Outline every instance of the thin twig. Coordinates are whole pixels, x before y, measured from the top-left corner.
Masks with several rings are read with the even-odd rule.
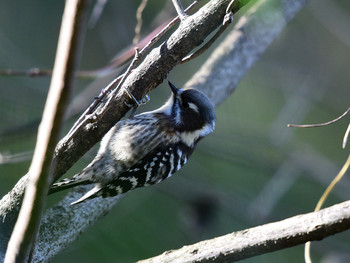
[[[111,82],[108,86],[103,89],[99,95],[95,99],[92,103],[73,125],[73,126],[68,133],[68,136],[72,136],[84,125],[82,124],[86,124],[87,120],[93,118],[89,118],[93,112],[97,107],[103,100],[106,95],[108,95],[115,85],[120,81],[123,76],[124,75],[120,75]]]
[[[345,149],[348,139],[350,131],[350,122],[348,126],[348,127],[344,135],[342,146],[343,149]]]
[[[97,107],[103,100],[108,93],[119,83],[120,83],[123,78],[125,73],[119,76],[112,81],[107,87],[103,89],[99,95],[88,108],[80,117],[76,123],[73,126],[69,132],[67,136],[72,136],[87,123],[94,121],[94,116],[91,115]],[[156,35],[144,46],[142,50],[137,53],[138,58],[136,61],[135,56],[127,71],[130,69],[130,73],[135,66],[135,63],[140,60],[151,47],[169,30],[178,22],[179,18],[177,17],[172,20]],[[185,10],[187,11],[191,10],[201,1],[199,0],[194,2]],[[131,64],[133,64],[131,69],[130,66]],[[110,103],[108,102],[105,104],[107,105]],[[116,92],[118,89],[116,87]]]
[[[233,12],[234,6],[235,1],[237,2],[237,0],[233,0],[231,0],[231,1],[228,5],[226,9],[226,14],[228,14],[232,12]]]
[[[222,34],[233,21],[233,12],[232,12],[234,0],[232,0],[228,6],[226,10],[226,14],[224,17],[222,25],[212,38],[204,45],[198,50],[195,52],[183,58],[179,63],[180,64],[186,63],[195,58],[199,56],[212,46],[211,45],[222,35]]]
[[[319,211],[325,201],[335,186],[341,179],[342,178],[349,167],[350,163],[350,154],[346,162],[341,170],[331,183],[327,188],[319,200],[316,207],[314,211]],[[335,119],[328,122],[319,124],[303,125],[298,125],[288,124],[287,127],[306,128],[321,127],[325,126],[330,125],[340,120],[348,114],[350,110],[350,106],[343,114]],[[304,259],[306,263],[310,263],[312,262],[310,254],[310,249],[311,245],[310,241],[305,244],[304,253]],[[342,145],[343,148],[345,148],[350,129],[350,124],[349,124],[346,132],[345,133]]]
[[[130,74],[134,68],[136,63],[138,62],[140,58],[139,53],[137,48],[135,48],[135,56],[133,60],[124,74],[119,76],[115,79],[106,87],[89,107],[82,115],[74,125],[69,132],[67,136],[75,136],[76,132],[87,124],[93,122],[96,118],[96,113],[92,113],[100,104],[105,96],[109,93],[109,98],[100,111],[103,116],[105,110],[111,102],[120,88],[123,84],[125,80]],[[111,92],[110,92],[116,84],[118,86]]]
[[[4,262],[8,263],[17,262],[27,262],[29,253],[33,247],[39,227],[42,212],[45,206],[49,184],[53,179],[49,177],[55,166],[55,162],[52,162],[55,148],[58,140],[60,128],[63,120],[64,113],[68,100],[74,77],[74,72],[76,68],[81,33],[86,4],[85,0],[66,1],[60,33],[54,68],[53,75],[41,122],[38,133],[38,137],[31,165],[28,174],[30,175],[28,184],[26,188],[22,206],[8,245]]]
[[[140,34],[143,21],[142,20],[142,14],[148,2],[148,0],[142,0],[142,1],[139,6],[137,10],[136,15],[137,23],[135,27],[135,35],[133,39],[133,44],[135,47],[138,43],[140,39]]]
[[[27,152],[23,152],[15,154],[4,154],[0,153],[0,166],[3,165],[13,163],[17,163],[27,161],[31,159],[33,155],[33,151],[25,151]]]
[[[349,168],[350,164],[350,154],[342,168],[337,175],[332,181],[331,184],[330,184],[322,195],[319,201],[318,202],[316,207],[314,211],[319,211],[324,203],[329,194],[333,189],[335,186],[341,179],[345,174]]]
[[[147,45],[145,45],[143,49],[139,52],[140,57],[143,57],[144,55],[156,42],[169,30],[179,21],[179,17],[177,16],[166,25],[160,32],[149,41]],[[195,1],[184,11],[187,12],[193,9],[201,0],[196,0],[198,1]]]
[[[180,0],[172,0],[173,4],[175,8],[179,18],[180,18],[181,21],[187,16],[186,13],[183,8]]]
[[[228,27],[229,23],[225,23],[227,24],[223,24],[215,34],[208,42],[195,52],[183,58],[179,63],[179,64],[183,64],[188,62],[193,59],[194,59],[199,56],[203,53],[208,49],[209,49],[214,42],[219,38],[226,29]]]
[[[33,69],[23,70],[16,70],[12,69],[0,70],[0,75],[9,76],[27,76],[32,77],[43,76],[47,76],[52,74],[52,70],[43,69],[35,68],[31,68]]]
[[[101,68],[90,70],[79,70],[75,73],[77,77],[86,78],[94,78],[106,75],[111,73],[111,68],[115,68],[123,65],[130,59],[134,56],[134,47],[129,47],[131,48],[124,52],[111,61],[108,65]],[[141,59],[145,53],[170,29],[179,21],[179,16],[167,22],[164,23],[151,32],[148,36],[141,40],[138,46],[141,50],[139,53]],[[48,76],[52,74],[52,69],[44,69],[34,68],[27,70],[22,70],[8,69],[0,70],[0,75],[9,76],[27,76],[31,77]],[[187,12],[193,9],[201,0],[196,0],[184,11]],[[150,36],[155,35],[154,38]]]
[[[346,162],[345,163],[342,168],[337,175],[332,181],[322,195],[318,202],[314,211],[315,212],[319,211],[331,192],[337,184],[342,178],[345,174],[349,168],[350,164],[350,155],[349,155]],[[311,242],[307,242],[305,245],[304,254],[304,258],[306,263],[311,263],[310,250]]]
[[[347,115],[350,111],[350,106],[343,114],[335,119],[328,122],[317,124],[301,125],[288,124],[287,127],[302,128],[306,128],[321,127],[329,125],[334,123],[340,120]]]
[[[249,23],[255,22],[255,27],[248,23],[248,28],[253,28],[244,37],[228,38],[225,47],[220,49],[229,50],[228,47],[240,47],[234,52],[226,53],[222,56],[226,61],[228,60],[234,65],[229,73],[226,64],[210,61],[216,66],[212,68],[211,74],[206,70],[206,76],[201,88],[209,94],[211,99],[216,105],[228,97],[237,83],[256,60],[259,55],[266,48],[285,25],[305,3],[305,0],[300,0],[297,5],[292,6],[288,3],[288,9],[281,9],[277,16],[271,15],[282,19],[277,21],[273,20],[269,23],[255,19],[267,17],[259,15],[261,12],[249,14],[245,20]],[[43,255],[46,259],[49,252],[51,254],[50,259],[56,254],[63,249],[62,243],[66,248],[75,238],[67,239],[62,239],[66,230],[65,227],[72,224],[71,215],[76,215],[76,210],[72,210],[68,208],[70,201],[66,200],[60,207],[53,207],[51,215],[47,219],[47,224],[43,225],[43,229],[40,252],[38,248],[38,259]],[[97,142],[95,137],[102,138],[101,133],[95,131],[104,130],[86,127],[86,130],[81,131],[75,138],[70,138],[63,140],[61,144],[57,147],[57,159],[60,165],[57,172],[57,176],[61,176],[78,158],[81,154],[86,152],[88,147]],[[92,201],[84,205],[84,211],[78,215],[86,215],[86,217],[80,216],[79,229],[74,228],[69,229],[68,232],[81,232],[96,221],[96,214],[99,209]],[[175,63],[171,60],[161,60],[162,63],[158,63],[158,58],[150,69],[143,66],[137,69],[140,73],[138,81],[130,82],[136,85],[140,85],[144,83],[148,84],[147,78],[143,79],[146,75],[144,71],[150,72],[156,74],[165,74],[167,70],[159,71],[154,70],[165,63],[171,63],[171,68]],[[19,200],[17,192],[21,192],[25,184],[25,179],[22,179],[22,186],[18,183],[11,193],[3,198],[0,203],[4,207],[13,207],[14,201]],[[177,53],[183,42],[181,42],[173,49],[173,45],[169,46],[170,50],[164,50],[164,56],[170,52],[178,57],[182,54],[188,54],[188,48],[185,53]],[[0,213],[0,218],[5,220],[6,227],[11,227],[11,222],[8,218],[8,213]],[[249,48],[249,52],[241,52],[241,46]],[[196,35],[197,31],[202,29],[200,24],[192,34]],[[84,147],[80,148],[86,138],[92,141],[85,143]],[[211,19],[211,23],[204,24],[206,29],[214,23]],[[58,230],[57,235],[53,235],[51,229]],[[105,126],[105,119],[98,123]],[[0,235],[2,239],[5,233],[0,230]],[[217,85],[208,85],[208,82],[214,84],[216,79]],[[100,203],[106,204],[107,201],[103,199]],[[226,6],[224,6],[221,14],[224,14]],[[178,34],[173,36],[174,42],[177,38]],[[120,114],[116,111],[117,118],[120,118]],[[216,3],[221,1],[211,1],[208,3]],[[259,1],[257,3],[265,3],[268,1]],[[102,214],[105,214],[110,208],[105,210]],[[193,78],[198,80],[196,73]],[[121,107],[113,107],[113,109],[120,109]],[[49,236],[52,241],[47,241]],[[129,77],[124,85],[128,83]],[[213,89],[211,93],[207,90]],[[262,30],[262,34],[257,33]],[[191,49],[195,46],[191,44]],[[77,236],[77,233],[71,233]],[[191,24],[187,27],[191,28]],[[221,74],[225,71],[225,75]]]
[[[110,102],[111,99],[115,97],[116,93],[117,93],[124,83],[125,80],[130,74],[135,67],[136,64],[141,58],[139,54],[139,50],[136,46],[135,49],[135,54],[134,58],[130,64],[126,71],[122,76],[122,77],[117,86],[115,90],[111,93],[111,97],[109,101],[103,106],[106,107],[107,107]],[[130,94],[129,90],[128,92],[127,90],[128,95]],[[130,97],[133,99],[134,99],[134,97]]]

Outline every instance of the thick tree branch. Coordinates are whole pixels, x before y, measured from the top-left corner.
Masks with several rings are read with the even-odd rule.
[[[126,87],[137,99],[141,99],[142,97],[161,83],[171,69],[186,55],[193,49],[199,45],[211,32],[221,24],[228,4],[230,0],[218,0],[211,1],[193,15],[187,17],[180,24],[179,28],[171,35],[169,39],[157,48],[153,49],[140,65],[127,77],[122,88],[115,95],[108,107],[101,107],[97,109],[90,119],[90,123],[78,131],[72,136],[66,136],[57,145],[53,161],[57,163],[56,168],[53,172],[53,177],[58,178],[62,175],[83,155],[102,138],[105,133],[121,118],[122,118],[129,109],[127,105],[133,103],[128,95],[123,91]],[[7,247],[6,240],[8,240],[11,233],[18,214],[18,208],[28,181],[28,174],[22,178],[10,192],[0,200],[0,219],[2,223],[0,226],[0,240],[2,240],[0,247],[0,259]],[[242,1],[236,1],[236,10],[238,10]],[[94,208],[90,213],[94,213]]]
[[[208,94],[216,106],[227,97],[234,89],[241,78],[286,24],[306,2],[306,0],[283,1],[275,0],[260,1],[246,16],[242,17],[223,45],[214,52],[208,63],[192,79],[186,86],[199,88]],[[186,18],[168,40],[159,47],[153,50],[126,80],[124,85],[139,99],[149,91],[157,86],[171,69],[212,31],[221,24],[227,5],[230,1],[211,1],[195,14]],[[51,258],[75,239],[78,234],[92,224],[103,214],[110,210],[117,199],[97,199],[73,207],[68,206],[79,195],[79,191],[70,194],[55,207],[48,210],[43,220],[38,243],[38,250],[34,257],[39,260]],[[101,139],[103,135],[128,109],[123,102],[131,102],[126,94],[120,89],[116,98],[105,113],[98,112],[98,116],[96,120],[80,131],[74,137],[62,139],[56,150],[56,157],[58,161],[58,168],[55,172],[57,178],[61,175],[94,144]],[[8,219],[16,213],[9,213],[20,199],[26,180],[25,176],[12,191],[0,201],[0,217]],[[70,226],[80,226],[72,230]],[[58,228],[60,231],[51,231]],[[75,232],[69,237],[71,231]],[[264,32],[262,37],[260,30]],[[215,63],[211,67],[209,63]],[[55,247],[54,252],[51,247]]]
[[[212,101],[217,105],[227,97],[238,83],[238,81],[257,59],[265,48],[269,45],[289,19],[301,8],[305,1],[295,1],[293,8],[284,6],[280,6],[281,8],[270,9],[271,1],[263,1],[239,21],[237,25],[212,55],[208,61],[214,64],[210,66],[209,62],[204,65],[200,71],[193,78],[190,82],[200,81],[200,84],[196,83],[203,90],[209,95]],[[50,242],[58,242],[56,243],[51,243],[57,250],[57,252],[43,249],[39,254],[38,250],[38,257],[44,254],[49,258],[73,241],[79,234],[103,214],[109,211],[112,207],[111,202],[115,203],[117,200],[102,199],[98,201],[88,202],[81,206],[71,207],[69,205],[72,201],[77,199],[81,194],[73,192],[63,200],[55,207],[48,210],[43,220],[43,225],[38,242],[38,247],[45,247],[47,242],[47,237],[50,237]],[[50,232],[50,229],[55,229],[54,224],[60,224],[60,232],[56,233]],[[238,47],[239,50],[247,50],[249,46],[250,52],[237,52],[233,46]],[[260,30],[264,30],[263,34],[265,38],[260,42],[256,40],[261,37]],[[81,218],[75,216],[74,219],[69,215],[74,214],[83,214]],[[245,34],[237,34],[238,30],[246,32]],[[254,30],[247,31],[245,28],[254,28]],[[216,86],[212,86],[213,82],[220,83]],[[66,212],[68,216],[63,216],[62,211]],[[229,61],[234,61],[233,65],[229,65]],[[278,17],[278,19],[272,19],[271,16]],[[89,217],[85,216],[89,210]],[[211,92],[212,89],[217,92]],[[194,83],[191,87],[195,87]]]
[[[82,194],[87,191],[82,188],[77,192],[72,192],[66,195],[65,198],[54,207],[49,209],[42,220],[35,253],[33,258],[35,262],[46,262],[54,257],[64,249],[68,247],[78,236],[88,228],[96,223],[96,221],[108,213],[112,208],[123,196],[118,196],[106,199],[96,198],[90,201],[88,205],[84,204],[80,204],[73,206],[68,205],[82,196]],[[90,212],[92,208],[94,212]]]
[[[145,95],[161,83],[171,69],[186,55],[194,48],[200,44],[215,28],[221,24],[229,0],[218,0],[216,1],[211,1],[193,15],[186,18],[168,40],[153,50],[144,60],[129,76],[125,81],[123,87],[128,89],[137,99],[141,99]],[[91,115],[90,123],[84,127],[72,136],[66,136],[61,140],[56,148],[54,160],[57,164],[54,175],[57,179],[62,175],[83,155],[102,138],[105,133],[129,110],[125,103],[129,104],[133,103],[122,87],[113,99],[108,107],[101,111],[101,107],[96,110],[95,114]],[[17,214],[16,209],[21,200],[27,179],[25,176],[14,188],[13,190],[0,201],[0,218],[5,220],[15,218]],[[237,6],[240,6],[241,1],[237,1]],[[9,225],[5,228],[9,229]]]
[[[224,0],[219,0],[215,1],[211,1],[192,16],[187,17],[180,25],[178,29],[171,35],[169,39],[157,48],[153,49],[140,65],[127,77],[123,85],[109,105],[103,112],[99,107],[91,120],[91,124],[78,132],[77,136],[62,139],[57,148],[56,157],[60,165],[55,172],[57,178],[66,172],[83,154],[99,141],[102,137],[119,119],[125,115],[129,108],[125,103],[130,104],[134,103],[124,91],[124,88],[128,89],[138,100],[145,96],[149,91],[157,87],[164,79],[173,67],[186,55],[197,46],[221,23],[228,1]]]
[[[140,261],[138,263],[179,262],[233,262],[266,253],[301,244],[310,241],[321,240],[329,236],[346,230],[350,228],[350,201],[347,201],[316,212],[296,216],[277,222],[271,223],[248,229],[212,239],[203,241],[193,245],[185,246],[177,250],[168,251],[156,257]]]

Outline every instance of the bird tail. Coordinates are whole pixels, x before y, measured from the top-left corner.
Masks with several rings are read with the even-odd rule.
[[[102,187],[99,185],[95,185],[94,187],[79,199],[78,200],[71,203],[71,205],[75,205],[84,201],[90,199],[100,196],[101,194]]]
[[[85,185],[93,183],[90,181],[88,181],[83,178],[76,175],[75,177],[64,179],[52,185],[49,191],[49,194],[55,193],[60,191],[74,187],[80,185]],[[94,187],[79,199],[78,200],[71,203],[71,205],[74,205],[82,202],[86,200],[94,198],[101,195],[102,186],[98,184],[97,183]]]
[[[84,180],[79,179],[79,177],[75,176],[71,178],[64,179],[58,182],[53,184],[50,189],[48,194],[56,193],[57,192],[74,187],[80,185],[90,184],[91,182]]]

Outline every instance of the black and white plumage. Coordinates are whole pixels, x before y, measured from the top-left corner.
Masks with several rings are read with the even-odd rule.
[[[107,197],[121,194],[133,189],[158,183],[169,177],[177,171],[185,164],[192,153],[197,142],[202,138],[213,132],[215,124],[215,115],[213,106],[207,97],[202,93],[193,89],[178,89],[169,82],[173,94],[163,106],[156,110],[139,114],[131,118],[118,122],[102,139],[100,148],[94,160],[84,169],[73,177],[53,184],[50,193],[80,185],[91,184],[95,186],[72,205],[98,196]]]

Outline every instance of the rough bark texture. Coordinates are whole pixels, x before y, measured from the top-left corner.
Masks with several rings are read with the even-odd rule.
[[[172,68],[177,64],[179,60],[204,41],[207,36],[220,25],[224,16],[229,0],[218,0],[211,1],[193,15],[188,17],[181,22],[177,30],[163,43],[159,47],[155,48],[148,54],[144,60],[125,81],[123,87],[127,88],[137,99],[140,99],[151,90],[158,86],[164,79]],[[72,136],[66,136],[59,142],[55,152],[54,160],[57,164],[53,177],[58,178],[62,175],[93,146],[100,141],[104,134],[121,118],[126,114],[129,109],[124,102],[128,104],[134,103],[124,91],[124,89],[120,89],[110,106],[103,112],[98,109],[94,119],[86,126]],[[28,175],[25,175],[7,195],[0,200],[0,219],[3,222],[0,227],[0,259],[6,248],[8,239],[16,220],[18,213],[18,207],[21,202]],[[236,1],[238,6],[241,1]]]
[[[293,246],[305,243],[307,241],[321,240],[326,237],[346,230],[350,228],[350,200],[316,212],[300,215],[277,222],[271,223],[218,237],[210,240],[206,240],[193,245],[185,246],[177,250],[168,251],[156,257],[145,260],[139,261],[139,263],[181,262],[232,262]]]
[[[263,0],[257,2],[247,14],[240,19],[234,29],[227,37],[198,72],[186,86],[200,89],[207,93],[215,105],[221,103],[235,88],[239,81],[288,22],[301,8],[305,4],[306,0],[281,1],[277,0]],[[157,86],[182,57],[203,41],[208,34],[221,24],[228,1],[211,1],[194,15],[187,18],[172,35],[169,39],[151,52],[126,80],[125,85],[138,99]],[[42,221],[35,257],[35,261],[49,260],[75,240],[78,235],[109,211],[119,198],[92,200],[73,207],[69,206],[71,202],[81,196],[81,187],[78,190],[69,194],[56,206],[47,211]],[[129,97],[120,90],[116,99],[103,115],[72,137],[63,138],[57,148],[55,156],[58,162],[57,177],[63,174],[89,149],[105,134],[112,125],[126,113],[128,109],[123,101],[130,103]],[[20,201],[26,178],[25,176],[9,194],[0,201],[0,217],[5,223],[0,228],[0,259],[7,238],[3,228],[10,233],[12,219],[16,217],[16,208]]]
[[[137,99],[141,99],[150,91],[158,86],[166,77],[169,72],[175,67],[179,60],[186,55],[193,49],[202,43],[207,36],[221,24],[224,15],[228,0],[219,0],[215,1],[211,1],[196,13],[182,21],[176,31],[171,35],[169,39],[156,48],[151,51],[144,60],[126,79],[123,87],[129,90]],[[57,177],[63,174],[84,154],[103,137],[103,136],[119,119],[123,117],[130,108],[123,103],[131,104],[134,102],[125,94],[124,89],[120,89],[116,97],[105,112],[98,114],[97,118],[94,122],[72,138],[63,138],[59,144],[55,156],[60,164],[55,172]]]
[[[69,204],[81,197],[86,191],[81,188],[82,192],[73,192],[69,194],[59,203],[54,207],[50,208],[46,213],[41,223],[39,235],[37,242],[36,250],[34,256],[34,262],[45,262],[51,259],[64,249],[68,247],[78,236],[99,219],[109,212],[122,196],[104,199],[98,198],[91,200],[87,206],[84,203],[79,205],[71,206]]]

